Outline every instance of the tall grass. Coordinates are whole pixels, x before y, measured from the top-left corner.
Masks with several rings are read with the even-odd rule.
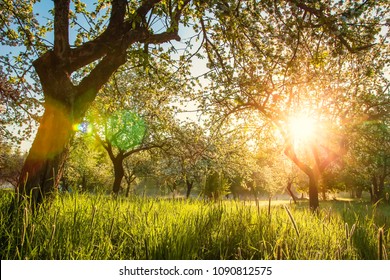
[[[68,194],[60,195],[48,205],[32,214],[28,207],[20,206],[11,214],[8,210],[12,202],[11,195],[2,193],[0,199],[0,241],[0,259],[168,259],[298,259],[302,260],[317,259],[373,259],[386,258],[390,248],[389,221],[389,206],[378,206],[374,209],[370,206],[351,204],[324,204],[321,211],[315,214],[307,210],[307,206],[276,206],[271,209],[272,215],[268,214],[268,208],[236,202],[207,203],[195,200],[175,200],[143,198],[134,197],[130,199],[120,198],[114,199],[104,195]],[[382,230],[381,239],[378,238],[378,230]],[[379,247],[382,253],[378,257]]]

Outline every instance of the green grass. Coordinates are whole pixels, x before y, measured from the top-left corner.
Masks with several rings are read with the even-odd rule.
[[[373,207],[369,204],[348,202],[326,202],[321,204],[321,210],[316,214],[309,212],[307,204],[293,205],[274,205],[269,216],[267,208],[248,203],[229,201],[218,203],[208,203],[196,200],[177,200],[142,198],[125,199],[120,197],[115,200],[108,196],[77,194],[60,196],[33,215],[28,209],[22,206],[10,214],[8,210],[12,202],[11,195],[0,191],[0,259],[142,259],[297,259],[301,260],[322,259],[378,259],[378,233],[383,227],[382,249],[382,258],[386,259],[390,249],[390,236],[389,229],[390,207],[386,205],[377,205]]]

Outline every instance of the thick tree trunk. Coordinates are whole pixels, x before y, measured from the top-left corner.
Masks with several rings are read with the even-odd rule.
[[[73,134],[72,127],[72,123],[70,120],[70,112],[66,107],[59,104],[45,102],[45,111],[42,117],[37,134],[24,164],[19,181],[18,192],[24,197],[29,197],[33,205],[43,202],[43,197],[52,192],[57,188],[62,175],[63,167],[67,152],[67,145]]]
[[[44,197],[56,190],[62,175],[64,163],[66,158],[68,145],[74,134],[73,128],[73,124],[81,120],[93,99],[96,97],[97,88],[87,88],[77,89],[72,83],[68,72],[62,67],[60,59],[51,50],[36,60],[33,64],[39,76],[44,94],[45,100],[44,106],[45,110],[43,115],[40,121],[40,125],[33,143],[25,162],[19,179],[18,190],[21,199],[28,198],[34,206],[42,202]]]
[[[114,177],[115,175],[113,186],[113,191],[114,195],[117,195],[119,192],[121,188],[121,183],[125,173],[124,174],[123,162],[123,158],[118,156],[113,163],[114,163]]]
[[[319,206],[318,189],[318,183],[319,181],[318,176],[314,175],[316,174],[311,174],[309,177],[309,204],[310,208],[312,211],[316,211]]]
[[[316,166],[312,168],[303,162],[299,160],[296,154],[291,145],[290,145],[285,149],[285,153],[309,178],[309,206],[312,211],[316,211],[319,206],[319,200],[318,196],[319,190],[318,191],[319,183],[319,179],[321,175],[321,171],[324,167],[321,170],[320,166],[322,165],[326,166],[326,164],[320,164],[319,160],[316,156]],[[328,158],[325,162],[329,161]]]

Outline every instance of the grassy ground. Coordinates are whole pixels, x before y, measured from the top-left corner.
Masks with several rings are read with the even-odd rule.
[[[119,198],[115,200],[107,196],[74,194],[59,196],[42,210],[33,215],[27,208],[21,207],[10,215],[8,211],[11,202],[11,195],[0,191],[0,259],[187,259],[297,259],[301,260],[322,259],[373,259],[386,258],[390,250],[390,205],[372,205],[366,203],[337,201],[322,203],[320,213],[314,214],[309,211],[306,202],[298,205],[282,204],[272,206],[270,216],[267,207],[246,202],[225,201],[220,203],[208,203],[196,200],[177,200],[142,198]]]

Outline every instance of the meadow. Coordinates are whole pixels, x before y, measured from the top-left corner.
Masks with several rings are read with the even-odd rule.
[[[11,193],[2,191],[0,195],[0,259],[109,260],[125,259],[146,260],[178,259],[182,260],[217,259],[240,259],[336,260],[358,260],[387,259],[390,251],[390,206],[385,203],[373,205],[367,202],[330,201],[321,203],[318,213],[311,213],[306,202],[295,204],[290,203],[273,205],[270,209],[253,202],[235,201],[228,200],[215,203],[192,199],[188,200],[139,197],[125,198],[120,196],[114,200],[111,196],[87,194],[60,194],[53,200],[34,213],[22,205],[9,212],[10,207],[13,202]]]

